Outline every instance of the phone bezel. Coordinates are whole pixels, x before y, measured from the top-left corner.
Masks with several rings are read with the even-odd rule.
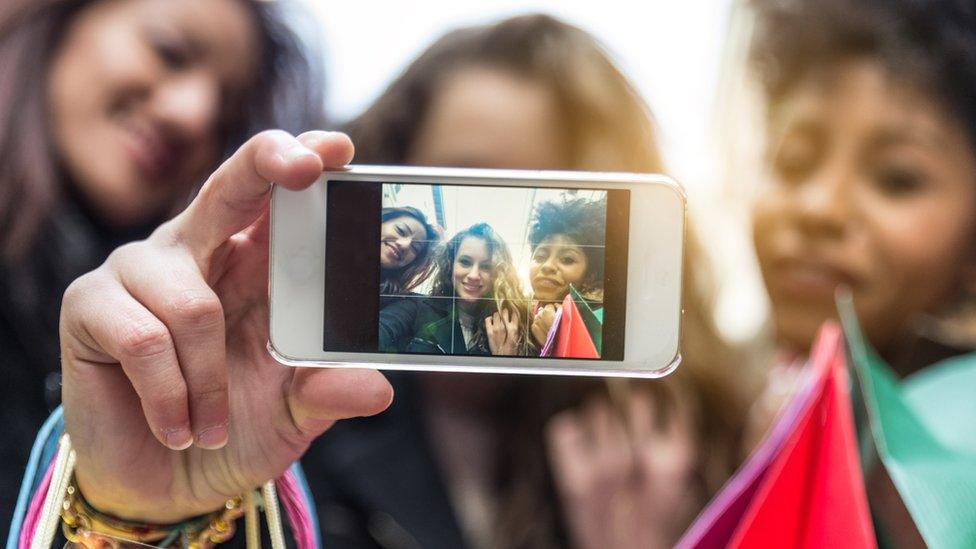
[[[397,370],[506,373],[587,376],[661,377],[673,371],[680,362],[681,276],[686,197],[680,185],[665,175],[595,172],[540,171],[352,165],[341,171],[327,171],[308,189],[296,192],[276,185],[272,191],[269,261],[269,351],[277,361],[290,366],[347,367]],[[626,326],[623,361],[615,361],[476,356],[328,352],[323,350],[326,190],[328,180],[498,186],[622,189],[631,190]]]

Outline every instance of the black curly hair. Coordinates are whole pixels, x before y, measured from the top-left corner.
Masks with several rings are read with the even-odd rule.
[[[891,77],[913,85],[932,96],[954,120],[958,120],[968,133],[971,142],[976,147],[976,4],[970,0],[753,0],[756,16],[756,28],[750,50],[750,61],[764,87],[772,109],[805,77],[815,71],[828,69],[850,59],[863,58],[877,61]]]
[[[592,200],[584,198],[567,198],[560,201],[549,201],[539,204],[534,211],[529,230],[529,241],[532,252],[546,239],[555,235],[564,235],[582,248],[587,259],[586,283],[593,287],[602,289],[605,259],[606,199]]]

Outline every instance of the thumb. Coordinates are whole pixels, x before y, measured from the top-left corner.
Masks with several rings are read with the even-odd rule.
[[[283,131],[269,130],[252,137],[213,173],[194,200],[183,213],[175,219],[173,226],[180,241],[187,243],[198,262],[205,259],[231,236],[251,225],[266,210],[272,181],[295,191],[310,186],[327,166],[340,166],[352,159],[352,144],[344,134],[321,132],[308,132],[301,141]]]
[[[295,426],[310,441],[330,427],[336,420],[374,415],[383,411],[392,403],[393,389],[384,376],[376,370],[364,369],[298,368],[289,387],[287,405]]]

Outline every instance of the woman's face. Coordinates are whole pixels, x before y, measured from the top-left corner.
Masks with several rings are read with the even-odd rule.
[[[499,69],[471,66],[457,71],[445,81],[432,100],[429,113],[424,120],[408,158],[409,163],[420,165],[523,169],[558,169],[567,167],[558,108],[550,90],[536,81],[521,78]]]
[[[493,273],[491,257],[487,243],[479,237],[469,236],[462,239],[458,247],[453,264],[452,280],[456,295],[463,301],[473,303],[482,298],[492,289]]]
[[[215,164],[222,146],[222,130],[233,116],[241,116],[242,91],[252,85],[260,53],[256,23],[240,0],[105,0],[92,3],[70,22],[52,60],[47,85],[49,116],[55,148],[71,180],[107,223],[120,226],[139,224],[168,213]]]
[[[876,63],[852,61],[821,81],[800,85],[771,116],[769,159],[770,184],[762,191],[754,212],[754,240],[764,280],[770,296],[776,333],[783,342],[805,352],[822,321],[835,316],[834,294],[838,286],[848,286],[865,332],[873,344],[885,352],[919,312],[933,312],[946,303],[973,272],[976,225],[976,156],[966,133],[930,97],[905,84],[891,79]]]
[[[423,225],[412,216],[402,216],[387,220],[381,224],[380,264],[383,269],[393,270],[402,268],[411,264],[419,255],[423,253],[427,245],[425,241],[426,231]]]
[[[557,234],[545,238],[534,250],[531,258],[529,274],[535,299],[544,302],[559,302],[567,295],[571,284],[579,289],[587,274],[587,258],[582,249],[576,242],[565,235]]]

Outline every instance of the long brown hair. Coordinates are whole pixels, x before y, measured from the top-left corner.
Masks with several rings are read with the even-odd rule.
[[[545,15],[528,15],[506,19],[496,24],[455,30],[436,41],[398,77],[372,106],[345,127],[357,145],[357,158],[363,162],[406,163],[437,91],[459,70],[473,66],[496,68],[539,83],[554,91],[566,141],[565,169],[646,172],[663,172],[651,111],[599,43],[585,31]],[[737,464],[738,446],[745,406],[733,376],[737,358],[712,321],[712,285],[710,271],[692,226],[687,229],[683,278],[682,365],[666,380],[632,383],[632,389],[652,392],[664,422],[677,409],[676,402],[690,403],[699,453],[694,468],[696,494],[701,504],[718,489]],[[543,548],[565,545],[559,505],[552,484],[543,438],[546,422],[557,412],[578,405],[591,395],[607,395],[607,385],[603,380],[532,377],[515,379],[516,387],[496,414],[500,435],[496,495],[498,499],[494,546]]]
[[[435,273],[430,295],[444,297],[456,297],[456,291],[453,281],[453,265],[459,248],[463,240],[468,237],[477,238],[485,242],[491,259],[492,271],[491,299],[484,301],[476,317],[472,346],[487,352],[489,348],[484,320],[496,312],[500,313],[507,310],[519,327],[517,344],[518,354],[522,354],[526,351],[528,328],[528,312],[523,288],[513,263],[512,256],[507,245],[501,237],[486,223],[479,223],[458,232],[436,250],[434,257]]]
[[[0,100],[0,263],[11,263],[21,258],[33,248],[40,229],[56,214],[64,193],[64,180],[48,128],[44,89],[51,58],[66,27],[78,12],[90,6],[96,0],[4,0],[0,5]],[[252,0],[241,0],[253,15],[259,30],[263,53],[258,74],[259,84],[246,91],[242,110],[221,133],[225,150],[231,153],[249,135],[271,126],[296,131],[322,122],[322,88],[317,71],[311,69],[311,50],[302,46],[299,40],[283,22],[280,8],[271,3]]]
[[[357,146],[357,160],[364,162],[406,163],[423,122],[443,85],[456,71],[473,65],[495,67],[539,82],[554,92],[567,139],[567,169],[602,171],[627,166],[633,171],[658,171],[661,165],[654,134],[654,124],[650,113],[629,81],[624,78],[600,45],[585,31],[545,15],[529,15],[508,19],[491,26],[462,28],[446,34],[427,49],[401,74],[367,110],[348,124],[345,129]]]

